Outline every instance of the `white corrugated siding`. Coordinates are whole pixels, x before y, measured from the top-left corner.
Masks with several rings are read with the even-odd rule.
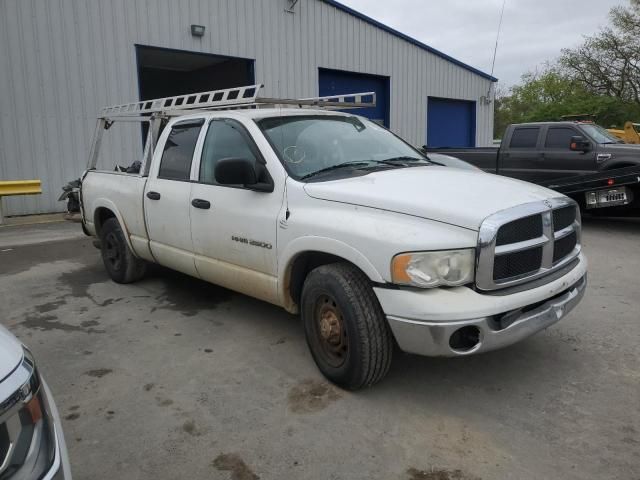
[[[138,99],[138,89],[135,44],[204,52],[255,59],[256,81],[265,83],[265,96],[301,97],[318,95],[318,67],[390,76],[390,125],[393,130],[417,146],[425,143],[427,96],[436,96],[477,101],[477,145],[489,145],[492,139],[494,105],[483,105],[478,101],[488,90],[489,80],[319,0],[299,0],[295,14],[284,12],[287,0],[0,0],[0,179],[42,179],[43,195],[5,199],[8,215],[60,211],[65,207],[56,201],[62,185],[68,180],[78,177],[85,167],[96,115],[101,106]],[[129,129],[123,140],[107,145],[107,155],[116,155],[128,165],[141,149],[139,132]],[[191,37],[190,24],[206,25],[205,37]]]

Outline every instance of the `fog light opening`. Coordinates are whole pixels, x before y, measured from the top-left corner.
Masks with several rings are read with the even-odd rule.
[[[462,353],[468,352],[475,348],[480,342],[480,331],[478,327],[474,326],[465,326],[455,331],[450,337],[449,344],[452,350]]]

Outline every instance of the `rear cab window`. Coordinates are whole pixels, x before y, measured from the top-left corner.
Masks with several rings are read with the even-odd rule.
[[[204,120],[202,119],[187,120],[173,124],[164,146],[157,178],[164,179],[182,181],[190,181],[191,166],[196,145]]]
[[[526,148],[531,149],[536,147],[539,134],[540,130],[540,127],[519,127],[515,128],[510,141],[509,148],[515,149],[522,148],[522,149]]]

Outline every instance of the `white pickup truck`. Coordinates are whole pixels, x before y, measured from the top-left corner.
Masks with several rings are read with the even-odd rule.
[[[557,322],[581,300],[586,288],[587,261],[581,251],[579,210],[573,200],[532,184],[480,172],[440,166],[388,130],[360,116],[335,111],[336,106],[367,106],[362,97],[281,101],[256,98],[256,91],[212,92],[106,108],[100,117],[89,168],[82,177],[81,198],[84,231],[99,238],[105,267],[113,280],[124,284],[141,279],[149,261],[277,305],[301,316],[309,348],[322,374],[343,388],[356,389],[375,384],[388,372],[395,343],[406,352],[432,356],[465,356],[511,345]],[[119,118],[141,114],[151,125],[140,171],[97,171],[95,167],[101,131]],[[300,104],[299,108],[265,108],[267,104]]]

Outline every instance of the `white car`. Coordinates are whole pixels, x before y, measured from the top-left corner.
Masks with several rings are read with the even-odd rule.
[[[48,386],[39,373],[32,355],[15,337],[0,325],[0,479],[5,480],[70,480],[71,476],[67,451],[59,415]]]
[[[581,251],[579,210],[572,200],[540,186],[474,171],[437,166],[417,150],[378,124],[352,114],[308,108],[262,108],[198,111],[185,115],[162,110],[174,100],[164,99],[106,109],[99,119],[98,133],[120,118],[156,105],[144,161],[138,173],[95,170],[98,140],[94,144],[92,160],[82,179],[81,198],[84,229],[99,238],[105,266],[113,281],[125,283],[140,279],[150,261],[283,307],[289,312],[301,314],[309,347],[319,368],[327,378],[345,388],[356,389],[378,382],[389,368],[395,341],[403,351],[432,356],[465,356],[511,345],[559,321],[582,299],[586,285],[587,262]]]

